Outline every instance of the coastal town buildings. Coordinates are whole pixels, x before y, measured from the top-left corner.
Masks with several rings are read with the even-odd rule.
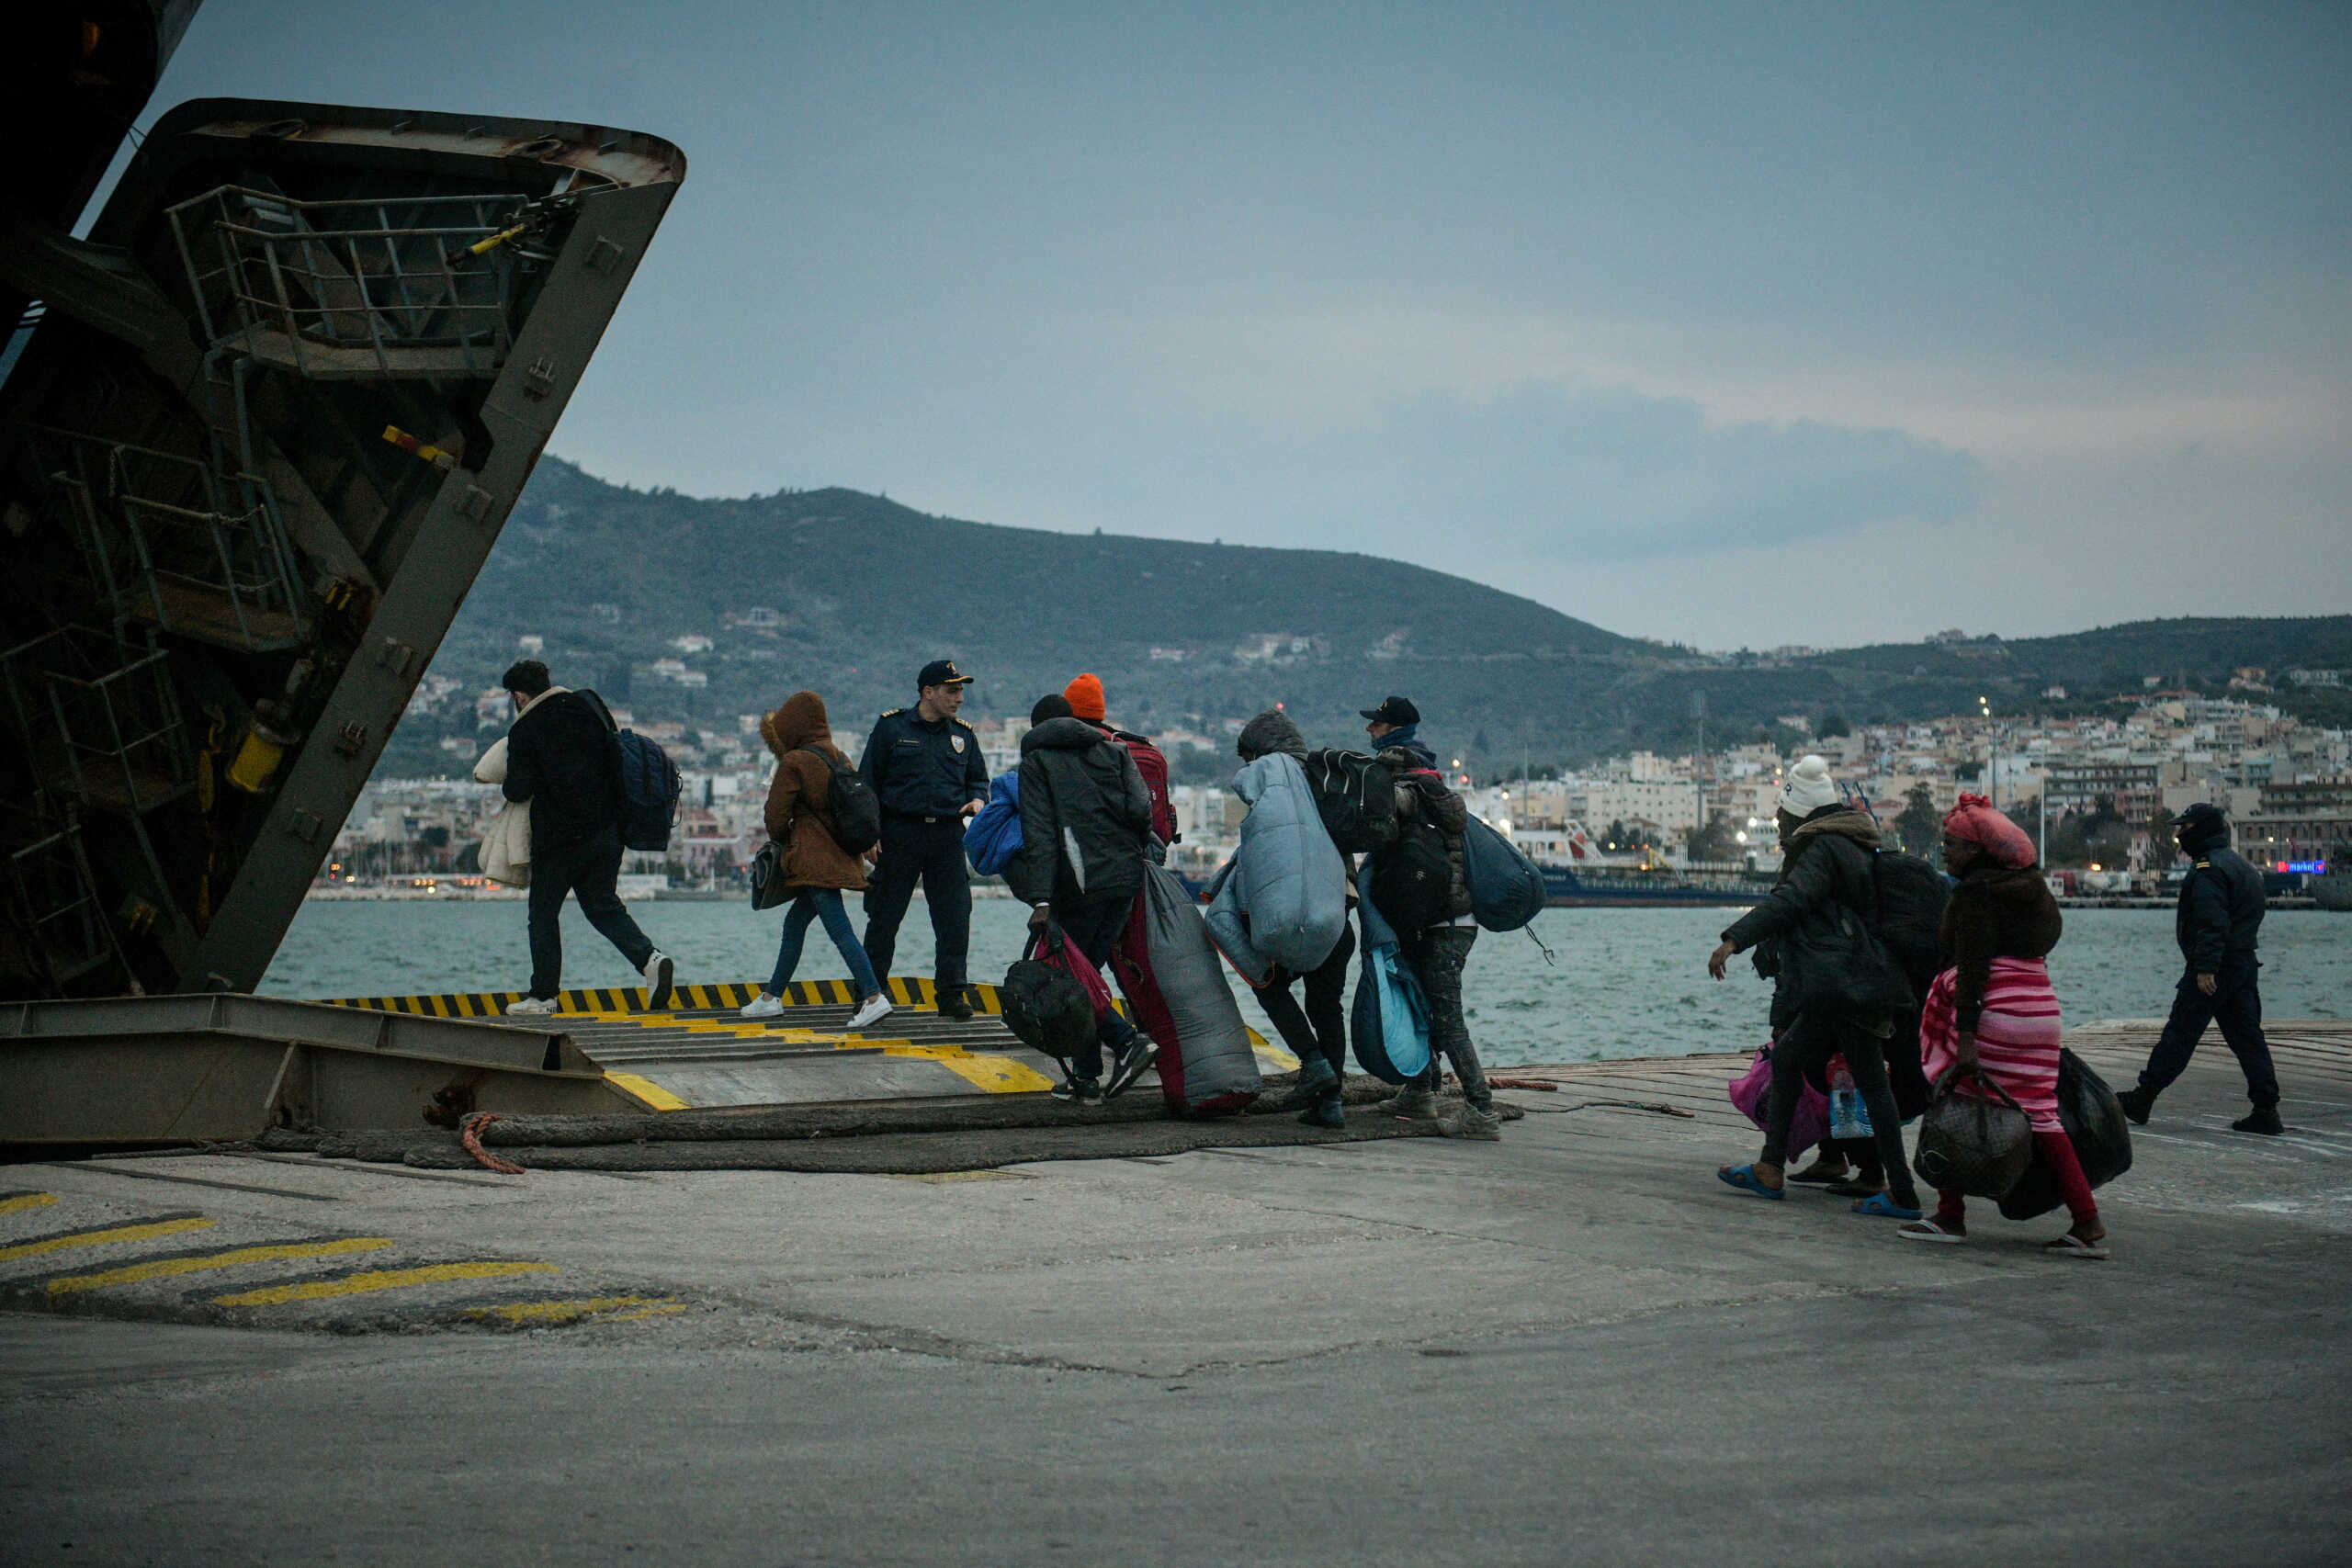
[[[2245,694],[2220,699],[2152,691],[2124,715],[2005,719],[1975,714],[1812,738],[1782,727],[1798,744],[1786,751],[1749,739],[1701,757],[1639,751],[1552,777],[1473,777],[1464,794],[1478,815],[1506,829],[1539,860],[1568,860],[1576,834],[1595,847],[1614,833],[1657,863],[1683,864],[1694,836],[1715,827],[1704,844],[1709,863],[1770,866],[1777,854],[1771,814],[1783,770],[1808,750],[1829,757],[1839,779],[1892,832],[1917,799],[1938,821],[1963,789],[1985,792],[2051,843],[2053,868],[2064,846],[2096,839],[2120,856],[2100,874],[2151,874],[2173,864],[2167,820],[2192,800],[2212,800],[2231,814],[2242,849],[2266,869],[2309,868],[2352,847],[2352,732],[2305,726]],[[730,730],[652,720],[635,727],[664,746],[685,778],[680,822],[667,854],[632,855],[628,868],[637,889],[730,886],[763,842],[762,807],[773,761],[758,733],[760,715],[740,714]],[[373,782],[338,836],[325,883],[465,875],[499,792],[461,778]],[[1187,875],[1206,876],[1231,852],[1243,812],[1223,784],[1239,717],[1165,729],[1158,737],[1178,774],[1194,779],[1171,786],[1182,838],[1170,862]],[[980,717],[974,723],[991,776],[1017,768],[1026,717]],[[474,699],[478,742],[452,750],[453,772],[466,767],[511,716],[503,692]],[[864,749],[864,732],[836,728],[834,742],[854,758]],[[2335,672],[2301,671],[2309,684]],[[430,700],[455,700],[454,683]]]

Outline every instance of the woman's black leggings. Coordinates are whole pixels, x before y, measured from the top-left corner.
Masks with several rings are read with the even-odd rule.
[[[1831,1055],[1842,1051],[1858,1090],[1861,1093],[1871,1123],[1872,1138],[1883,1166],[1890,1197],[1905,1208],[1918,1208],[1917,1195],[1904,1152],[1902,1124],[1889,1081],[1881,1039],[1854,1020],[1836,1016],[1819,1022],[1803,1013],[1784,1030],[1773,1053],[1773,1070],[1765,1141],[1758,1163],[1783,1166],[1791,1123],[1809,1067],[1817,1068]]]

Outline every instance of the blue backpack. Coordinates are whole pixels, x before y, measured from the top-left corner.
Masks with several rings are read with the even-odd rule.
[[[1352,1001],[1350,1035],[1358,1064],[1372,1076],[1389,1084],[1407,1084],[1430,1066],[1431,1055],[1427,1003],[1414,975],[1399,962],[1396,934],[1381,917],[1371,895],[1372,872],[1368,866],[1359,869],[1359,917],[1363,928],[1361,973]]]
[[[990,799],[968,826],[965,840],[967,857],[974,870],[983,874],[998,874],[1023,848],[1017,772],[1000,773],[991,783]]]
[[[1475,814],[1470,818],[1464,838],[1465,879],[1472,902],[1472,914],[1481,927],[1497,931],[1514,931],[1529,924],[1546,905],[1546,892],[1540,869],[1516,846]]]
[[[619,829],[626,849],[642,852],[666,852],[683,789],[683,778],[658,743],[631,730],[618,728],[603,698],[592,691],[583,689],[580,694],[594,705],[617,737],[624,802]]]

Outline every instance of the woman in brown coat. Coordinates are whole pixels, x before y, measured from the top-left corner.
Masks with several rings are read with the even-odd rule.
[[[782,995],[797,967],[808,923],[819,919],[841,953],[862,999],[848,1026],[867,1027],[892,1010],[844,909],[842,893],[866,889],[863,863],[836,842],[829,808],[832,764],[848,762],[832,742],[826,707],[817,694],[803,690],[762,719],[761,735],[778,760],[763,811],[766,833],[782,850],[782,872],[790,897],[775,968],[762,994],[740,1010],[744,1018],[766,1018],[782,1013]]]

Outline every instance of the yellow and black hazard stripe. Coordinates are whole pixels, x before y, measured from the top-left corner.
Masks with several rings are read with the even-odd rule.
[[[332,998],[332,1005],[433,1018],[503,1020],[508,1004],[523,997],[522,991]],[[566,1014],[621,1014],[644,1012],[647,992],[641,987],[570,989],[560,994],[560,1016]],[[670,1011],[733,1010],[745,1005],[763,988],[756,983],[719,983],[676,986]],[[782,998],[788,1007],[854,1007],[859,998],[847,979],[791,982]],[[928,979],[895,976],[885,986],[894,1004],[918,1008],[934,1005],[934,987]],[[993,1015],[1002,1012],[996,986],[976,985],[976,1010]]]

